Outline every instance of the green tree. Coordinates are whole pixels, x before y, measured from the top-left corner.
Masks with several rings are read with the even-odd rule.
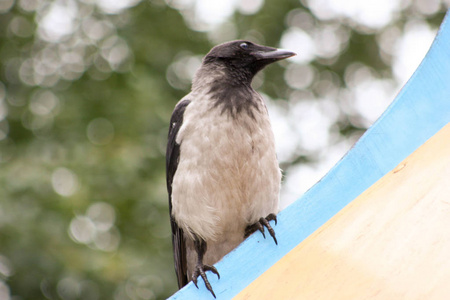
[[[280,63],[267,69],[255,82],[256,88],[266,95],[274,114],[318,105],[321,117],[329,120],[324,128],[329,134],[321,152],[297,136],[295,114],[285,120],[292,143],[282,149],[281,162],[288,175],[300,163],[313,166],[324,159],[326,150],[342,141],[360,135],[370,123],[366,116],[352,107],[352,89],[364,79],[380,81],[380,87],[394,85],[393,53],[389,51],[389,39],[400,38],[414,20],[435,30],[444,16],[444,5],[437,0],[437,8],[409,2],[394,9],[390,21],[380,24],[366,24],[354,16],[317,10],[318,1],[292,0],[232,2],[231,12],[211,23],[199,9],[202,1],[143,1],[8,0],[0,2],[0,299],[164,299],[177,289],[173,268],[165,177],[165,147],[168,124],[174,104],[189,91],[191,78],[202,57],[215,43],[235,38],[246,38],[272,46],[298,44],[301,40],[317,44],[308,57],[303,52],[297,61]]]

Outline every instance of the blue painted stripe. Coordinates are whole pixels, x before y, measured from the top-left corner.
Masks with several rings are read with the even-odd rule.
[[[390,106],[378,120],[361,138],[336,166],[319,182],[297,201],[281,212],[278,217],[278,224],[275,228],[279,244],[277,247],[271,239],[264,240],[259,232],[253,235],[216,265],[221,275],[220,281],[212,273],[208,276],[218,299],[228,299],[232,298],[354,199],[403,160],[450,121],[450,9],[431,48],[419,67]],[[211,295],[205,288],[200,278],[198,289],[191,283],[169,299],[212,299]]]

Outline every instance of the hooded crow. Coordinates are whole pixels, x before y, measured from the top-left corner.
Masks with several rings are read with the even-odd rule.
[[[197,287],[197,277],[201,276],[208,290],[216,297],[205,273],[208,270],[220,277],[219,273],[213,265],[242,242],[247,236],[258,230],[264,235],[264,226],[277,244],[274,231],[268,221],[275,220],[278,209],[281,174],[276,156],[274,138],[266,106],[261,96],[250,85],[255,74],[269,64],[295,55],[295,53],[255,44],[248,41],[239,40],[225,43],[214,47],[205,57],[193,80],[192,91],[178,102],[171,116],[166,157],[166,171],[175,265],[179,288],[192,280]]]

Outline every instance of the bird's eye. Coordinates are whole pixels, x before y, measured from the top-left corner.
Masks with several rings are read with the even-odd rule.
[[[248,44],[246,43],[242,43],[240,44],[240,48],[241,48],[245,50],[249,49],[248,48]]]

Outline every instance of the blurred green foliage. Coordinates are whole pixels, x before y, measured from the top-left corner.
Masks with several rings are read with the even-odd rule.
[[[173,62],[194,63],[212,47],[219,34],[213,38],[206,32],[194,30],[195,26],[188,21],[189,11],[178,7],[170,1],[128,1],[128,7],[114,8],[113,1],[90,1],[11,0],[0,2],[0,299],[164,299],[176,291],[165,180],[165,147],[168,124],[174,104],[189,91],[190,76],[177,69]],[[340,24],[349,35],[348,44],[331,59],[314,58],[310,63],[319,72],[326,71],[332,73],[339,88],[345,88],[345,67],[356,60],[385,76],[391,76],[390,63],[380,57],[377,30],[368,31],[342,19],[320,21],[307,6],[308,1],[274,0],[265,2],[257,13],[248,15],[236,11],[224,27],[232,24],[235,37],[248,38],[276,47],[289,25],[285,18],[294,10],[301,10],[313,20],[314,26]],[[263,74],[264,84],[258,89],[274,99],[286,100],[295,89],[287,85],[283,75],[288,62],[269,67]],[[444,8],[426,16],[405,5],[395,25],[400,28],[410,17],[420,17],[436,28],[442,19]],[[366,129],[341,110],[337,125],[343,137]],[[284,169],[300,161],[315,160],[301,151],[284,162]],[[307,89],[315,95],[321,95],[323,86],[313,84]]]

